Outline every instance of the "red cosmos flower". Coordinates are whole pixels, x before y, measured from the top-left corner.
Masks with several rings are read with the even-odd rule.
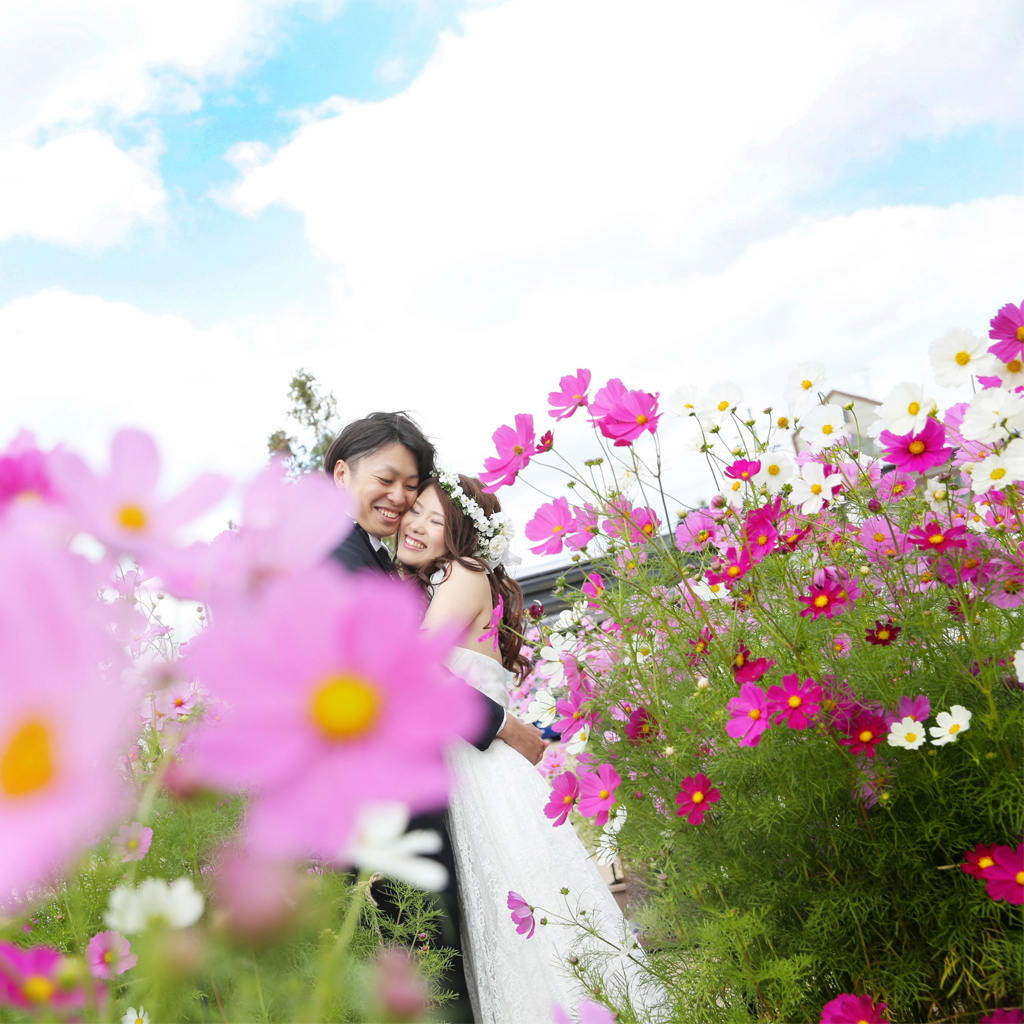
[[[627,738],[634,743],[652,740],[657,733],[657,722],[646,708],[638,708],[630,714],[625,730]]]
[[[888,1024],[889,1019],[885,1014],[886,1004],[882,1001],[876,1006],[871,996],[867,995],[860,996],[844,993],[827,1003],[822,1010],[820,1024]]]
[[[763,658],[751,659],[749,650],[742,642],[733,660],[732,669],[736,681],[738,685],[755,682],[759,679],[776,663],[772,660]]]
[[[994,852],[998,848],[994,845],[979,844],[964,854],[964,861],[960,866],[961,870],[975,878],[980,880],[987,878],[987,871],[995,865]]]
[[[869,643],[879,646],[888,646],[896,639],[901,631],[901,627],[895,626],[891,619],[880,619],[875,621],[875,628],[866,630],[865,638]]]
[[[952,548],[967,548],[967,526],[942,526],[937,520],[932,520],[922,527],[914,528],[908,532],[907,538],[911,544],[923,550],[934,552],[942,552]]]
[[[552,819],[554,828],[564,824],[579,797],[579,783],[574,773],[566,771],[555,778],[552,783],[552,789],[549,801],[544,808],[545,815]]]
[[[769,687],[767,697],[769,714],[773,715],[776,724],[785,721],[790,728],[800,730],[805,729],[811,724],[811,720],[820,710],[822,698],[822,688],[810,677],[802,683],[798,675],[794,673],[783,677],[782,684]]]
[[[688,643],[695,649],[688,657],[689,664],[692,666],[699,664],[703,659],[709,649],[713,636],[710,628],[705,627],[696,640],[688,640]]]
[[[740,550],[735,547],[729,547],[725,553],[724,558],[724,564],[718,572],[709,571],[705,573],[708,584],[720,583],[730,586],[743,577],[751,568],[750,554],[745,548]]]
[[[627,390],[620,379],[611,379],[604,388],[599,390],[589,404],[592,424],[599,428],[602,434],[613,441],[616,446],[628,446],[645,431],[655,433],[660,415],[657,410],[658,394],[652,394],[637,390]]]
[[[572,416],[578,408],[586,407],[588,402],[587,394],[591,381],[591,373],[589,369],[578,368],[575,375],[566,375],[561,378],[559,384],[560,390],[549,393],[548,400],[550,406],[549,415],[560,420]]]
[[[992,857],[995,862],[986,872],[986,892],[995,901],[1005,900],[1014,905],[1024,904],[1024,842],[1014,849],[1007,846],[997,846],[993,849]]]
[[[718,802],[720,798],[720,790],[712,787],[709,777],[701,772],[694,776],[689,776],[683,779],[676,800],[678,806],[677,815],[686,817],[690,824],[697,825],[701,824],[709,805]]]
[[[553,432],[549,430],[540,437],[535,450],[535,454],[541,454],[550,450],[553,445]]]
[[[944,446],[946,437],[944,427],[936,420],[930,418],[919,433],[908,433],[904,435],[896,435],[889,431],[883,431],[880,436],[880,441],[883,446],[882,454],[890,462],[906,472],[923,473],[948,461],[953,453],[953,448]]]
[[[989,337],[996,340],[996,344],[989,347],[988,351],[1005,363],[1024,353],[1024,302],[1019,306],[1009,303],[1000,308],[996,316],[990,320]]]
[[[532,414],[515,414],[515,428],[505,425],[498,428],[492,436],[497,450],[497,456],[485,459],[485,470],[479,474],[479,478],[484,485],[484,490],[492,493],[502,486],[511,485],[515,480],[517,473],[526,467],[535,451],[535,436]]]
[[[869,713],[860,713],[847,726],[848,734],[838,739],[841,744],[849,747],[853,754],[862,754],[866,757],[874,757],[878,743],[887,736],[888,729],[883,718],[877,715]]]
[[[541,542],[531,547],[531,551],[538,554],[555,554],[561,552],[566,534],[572,531],[576,519],[565,497],[559,497],[540,506],[525,528],[526,538]]]

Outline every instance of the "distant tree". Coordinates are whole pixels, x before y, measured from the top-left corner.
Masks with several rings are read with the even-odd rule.
[[[300,426],[299,436],[292,435],[285,429],[277,429],[268,438],[267,445],[270,456],[279,455],[285,456],[290,471],[297,475],[318,469],[333,439],[340,428],[336,421],[337,415],[336,399],[330,391],[324,392],[312,372],[300,368],[290,381],[288,393],[291,407],[286,416]]]

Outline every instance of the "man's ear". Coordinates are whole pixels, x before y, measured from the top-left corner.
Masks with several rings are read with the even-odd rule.
[[[351,471],[344,460],[339,459],[334,466],[333,477],[336,486],[342,489],[346,489],[351,478]]]

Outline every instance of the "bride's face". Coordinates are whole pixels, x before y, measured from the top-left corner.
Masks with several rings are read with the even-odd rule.
[[[444,535],[444,514],[436,488],[431,486],[426,488],[417,498],[414,504],[404,515],[400,523],[396,553],[399,561],[415,569],[425,565],[443,556],[445,552]]]

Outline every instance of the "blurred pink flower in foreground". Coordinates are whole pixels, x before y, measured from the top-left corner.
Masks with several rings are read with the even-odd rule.
[[[579,1006],[577,1014],[578,1024],[616,1024],[617,1015],[604,1006],[589,1000],[583,1000]],[[559,1006],[555,1005],[551,1009],[553,1024],[573,1024],[573,1020],[567,1012]]]
[[[37,1013],[45,1009],[62,1009],[82,1007],[86,1001],[85,989],[79,986],[68,988],[61,984],[58,975],[64,956],[56,949],[45,946],[24,950],[10,943],[0,942],[0,1004],[30,1009]]]
[[[193,735],[191,756],[212,786],[255,792],[247,820],[247,839],[263,856],[336,859],[349,842],[359,805],[368,801],[400,800],[416,811],[446,804],[448,777],[441,751],[458,737],[474,735],[482,710],[475,693],[440,665],[453,637],[421,631],[422,608],[416,595],[400,582],[367,576],[350,578],[330,564],[269,584],[256,601],[224,606],[207,631],[191,643],[187,666],[212,697],[228,706],[217,722],[201,725]]]
[[[153,833],[152,828],[145,826],[138,822],[133,822],[121,826],[112,843],[114,851],[121,854],[121,863],[135,860],[142,860],[150,849]]]
[[[97,569],[76,556],[51,548],[20,522],[0,533],[0,675],[4,694],[0,706],[0,870],[0,892],[6,893],[44,880],[88,844],[119,812],[123,786],[117,768],[117,758],[129,741],[135,697],[117,683],[122,657],[109,631],[96,595],[102,583]]]

